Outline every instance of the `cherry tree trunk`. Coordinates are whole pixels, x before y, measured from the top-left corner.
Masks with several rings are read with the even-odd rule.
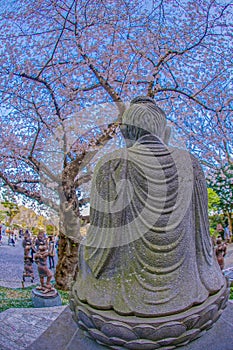
[[[68,192],[72,194],[70,197],[68,202],[67,197],[69,196],[65,197],[65,193],[61,191],[60,194],[60,198],[61,202],[60,207],[60,221],[58,255],[58,263],[56,269],[55,277],[56,283],[55,287],[62,290],[70,290],[72,282],[74,278],[77,267],[78,259],[78,251],[79,243],[81,239],[80,230],[80,224],[78,204],[78,200],[75,194],[75,191],[71,185]]]
[[[227,213],[229,228],[230,232],[232,232],[232,222],[231,213],[227,211]]]
[[[71,239],[62,233],[60,233],[59,238],[58,262],[56,269],[55,277],[56,283],[55,288],[63,290],[70,290],[71,285],[74,278],[77,266],[78,258],[78,243],[76,243]]]

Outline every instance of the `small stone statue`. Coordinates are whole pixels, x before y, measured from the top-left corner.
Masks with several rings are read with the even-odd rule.
[[[36,287],[37,290],[41,290],[43,294],[44,293],[47,293],[54,289],[53,288],[52,284],[50,282],[52,278],[53,274],[52,273],[49,269],[47,265],[48,250],[46,245],[41,244],[40,246],[39,244],[38,250],[34,256],[36,264],[38,265],[38,272],[40,280],[40,286]],[[46,277],[46,284],[44,280]]]
[[[44,231],[40,231],[37,236],[34,244],[35,245],[35,249],[38,250],[40,245],[47,245],[47,239],[45,238]]]
[[[30,255],[31,245],[32,244],[28,243],[25,248],[24,251],[24,267],[23,278],[23,282],[25,282],[25,277],[30,277],[31,279],[31,283],[33,283],[34,279],[33,263],[33,259]]]
[[[95,169],[92,184],[90,210],[90,227],[79,248],[79,270],[72,288],[71,307],[78,324],[87,331],[97,341],[117,349],[156,349],[160,347],[174,348],[198,337],[217,320],[226,304],[228,297],[227,281],[219,268],[209,235],[206,184],[204,175],[198,161],[186,151],[167,145],[170,133],[164,112],[149,97],[140,97],[133,100],[129,108],[123,115],[121,128],[127,147],[106,155],[100,160]]]
[[[34,279],[33,260],[33,258],[31,254],[32,248],[32,241],[29,235],[27,237],[27,234],[24,238],[22,245],[23,245],[24,251],[24,268],[22,280],[22,285],[24,289],[24,284],[26,276],[31,278],[31,283],[33,283]]]
[[[224,268],[224,258],[226,254],[227,250],[227,246],[222,240],[221,236],[219,236],[216,241],[216,245],[217,245],[215,249],[216,254],[217,258],[217,260],[222,271]]]

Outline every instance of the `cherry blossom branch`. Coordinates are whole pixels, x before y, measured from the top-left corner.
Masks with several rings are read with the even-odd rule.
[[[91,173],[83,175],[76,180],[75,183],[75,187],[77,188],[79,187],[85,183],[89,182],[90,181],[91,181],[93,173],[91,171]]]
[[[208,106],[201,101],[194,97],[194,96],[187,93],[186,92],[176,88],[164,88],[160,87],[156,89],[156,93],[163,92],[174,92],[176,93],[184,96],[198,104],[207,110],[215,112],[217,111],[213,108],[208,107]]]
[[[52,52],[49,59],[47,61],[44,65],[43,67],[38,74],[37,77],[38,79],[42,74],[43,72],[46,68],[48,64],[52,61],[57,48],[60,41],[64,32],[66,25],[67,20],[74,3],[75,3],[76,0],[73,0],[73,1],[69,9],[68,10],[64,20],[64,23],[61,31],[55,44]]]
[[[85,62],[98,80],[100,84],[110,96],[116,104],[117,107],[120,113],[120,117],[122,115],[125,109],[125,105],[119,95],[120,94],[117,94],[111,86],[106,79],[105,80],[101,74],[100,74],[98,70],[93,64],[86,53],[84,51],[81,45],[81,44],[78,43],[78,39],[76,43],[76,44],[79,51]],[[76,35],[77,37],[77,32]]]
[[[17,75],[21,77],[26,78],[30,80],[35,81],[35,82],[43,84],[47,89],[48,90],[53,101],[56,112],[57,115],[60,120],[63,120],[62,116],[61,118],[60,108],[57,101],[56,100],[55,94],[52,88],[49,83],[45,81],[45,80],[38,77],[35,77],[30,75],[26,73],[20,73],[18,74],[14,73]]]
[[[38,129],[34,138],[34,140],[30,151],[29,158],[29,159],[32,158],[36,145],[39,135],[41,128],[40,129],[40,125],[38,122]]]

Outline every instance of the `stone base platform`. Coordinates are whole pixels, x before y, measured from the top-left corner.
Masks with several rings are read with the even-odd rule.
[[[177,312],[173,314],[165,316],[150,317],[130,316],[122,316],[118,314],[113,310],[100,310],[83,303],[79,299],[75,302],[71,299],[70,307],[73,312],[73,316],[81,329],[88,332],[88,335],[99,343],[112,349],[119,350],[129,349],[134,350],[174,349],[181,346],[185,346],[191,341],[202,336],[205,332],[211,328],[221,315],[225,307],[229,297],[229,292],[226,283],[221,290],[217,293],[208,297],[204,302],[198,305],[194,305],[186,311]]]
[[[49,292],[45,293],[43,293],[43,291],[35,289],[32,290],[32,300],[33,306],[37,308],[48,307],[61,306],[62,304],[61,298],[58,292],[55,288],[52,288]]]
[[[77,324],[73,321],[70,309],[67,307],[45,332],[26,349],[29,350],[84,350],[107,350],[109,348],[99,344],[85,335],[85,332],[77,328]],[[206,331],[204,335],[184,346],[180,346],[178,350],[198,350],[202,349],[219,350],[233,350],[233,303],[229,302],[227,307],[223,312],[220,318],[216,322],[210,330]],[[168,347],[159,348],[169,350],[169,345]]]

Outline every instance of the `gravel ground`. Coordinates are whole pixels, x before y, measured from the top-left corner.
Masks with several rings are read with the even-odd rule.
[[[0,247],[0,286],[12,288],[22,288],[22,278],[24,267],[24,263],[23,259],[24,251],[22,245],[22,238],[16,241],[15,247],[8,245],[8,238],[5,236],[3,236],[2,244]],[[34,263],[33,265],[35,278],[33,284],[39,284],[39,281],[37,269],[37,265]],[[24,285],[26,287],[31,285],[30,278],[26,278]],[[55,257],[55,264],[57,261],[57,257]]]

